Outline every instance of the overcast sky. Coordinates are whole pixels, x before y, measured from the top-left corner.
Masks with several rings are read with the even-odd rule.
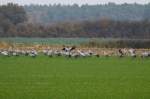
[[[0,0],[0,4],[7,4],[9,2],[17,3],[22,5],[27,4],[59,4],[57,3],[64,4],[74,4],[75,3],[80,5],[85,4],[104,4],[110,2],[114,2],[118,4],[125,3],[136,3],[134,2],[142,4],[146,4],[150,2],[150,0]]]

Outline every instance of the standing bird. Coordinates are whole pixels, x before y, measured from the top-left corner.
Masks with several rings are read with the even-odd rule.
[[[65,47],[62,49],[65,53],[65,56],[71,57],[71,55],[72,57],[71,52],[77,48],[74,46],[70,47]]]
[[[29,54],[29,56],[33,57],[34,59],[38,54],[39,53],[35,50],[32,50]]]
[[[136,57],[136,53],[135,49],[129,49],[129,54],[130,52],[131,57]]]
[[[48,50],[50,51],[47,51],[46,55],[50,57],[54,56],[53,55],[53,51],[52,50]]]
[[[149,57],[150,57],[150,52],[143,52],[141,56],[142,58]]]
[[[123,57],[124,55],[123,51],[121,50],[123,49],[119,49],[118,51],[119,53],[119,57]]]

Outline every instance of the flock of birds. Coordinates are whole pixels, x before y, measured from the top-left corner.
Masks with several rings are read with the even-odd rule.
[[[131,48],[132,49],[126,50],[119,49],[118,52],[120,57],[126,56],[127,51],[129,54],[129,56],[134,57],[134,58],[138,56],[136,52],[136,50]],[[150,51],[146,51],[142,52],[140,56],[143,58],[150,57]]]
[[[18,50],[14,49],[16,50],[11,49],[5,50],[7,49],[0,49],[0,56],[29,56],[34,58],[40,54],[44,54],[44,55],[49,57],[58,56],[63,56],[71,58],[72,57],[76,58],[81,57],[90,57],[94,56],[96,57],[100,57],[100,54],[99,54],[95,52],[90,50],[86,51],[80,50],[81,49],[76,49],[76,47],[74,46],[72,47],[63,47],[62,49],[58,50],[56,50],[46,49],[42,51],[38,51],[34,49],[26,50]],[[118,51],[114,53],[117,53],[117,56],[122,57],[126,56],[126,52],[128,52],[131,57],[137,57],[136,50],[134,49],[130,49],[125,51],[122,49],[118,49]],[[142,52],[140,56],[144,58],[145,57],[150,57],[150,53],[149,51],[146,51]],[[106,54],[106,56],[110,56],[112,55]]]

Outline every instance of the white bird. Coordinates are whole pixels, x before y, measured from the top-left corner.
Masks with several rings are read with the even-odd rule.
[[[48,54],[48,50],[44,50],[42,51],[44,55],[47,55]]]
[[[78,55],[82,55],[80,56],[84,57],[86,56],[85,53],[79,50],[76,51],[80,54]]]
[[[45,53],[45,54],[50,57],[54,56],[53,55],[53,51],[51,50],[50,50]]]
[[[1,54],[5,56],[9,56],[9,52],[7,51],[2,51]]]
[[[136,57],[135,49],[129,49],[129,52],[132,57]]]
[[[32,50],[29,54],[29,56],[34,57],[35,57],[39,54],[38,53],[36,50]]]
[[[150,52],[143,52],[141,57],[144,57],[142,58],[146,57],[150,57]]]

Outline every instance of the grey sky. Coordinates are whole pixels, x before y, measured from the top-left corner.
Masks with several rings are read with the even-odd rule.
[[[85,4],[102,4],[110,2],[114,2],[118,4],[125,3],[125,2],[128,3],[133,3],[137,2],[135,3],[145,4],[150,2],[150,0],[0,0],[0,4],[7,4],[8,2],[12,2],[17,3],[22,5],[27,4],[56,4],[54,3],[59,4],[57,3],[66,4],[72,4],[76,3],[80,5]]]

